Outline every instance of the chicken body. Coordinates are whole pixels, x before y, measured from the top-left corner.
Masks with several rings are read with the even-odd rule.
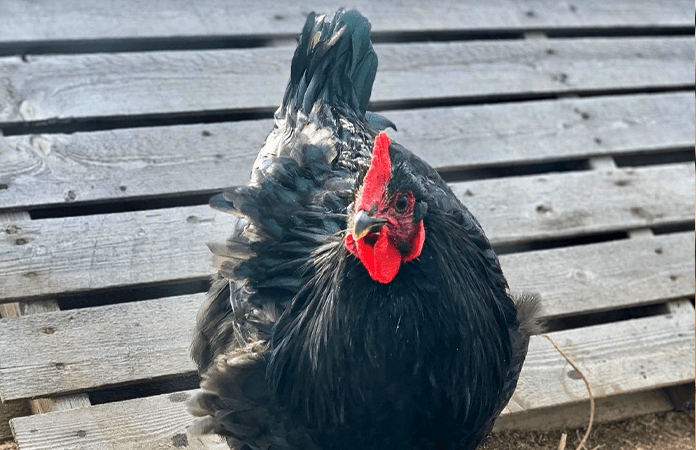
[[[272,449],[475,449],[489,431],[514,390],[526,352],[537,301],[532,295],[513,302],[496,256],[479,225],[435,171],[407,149],[391,141],[381,130],[391,122],[366,110],[378,62],[369,38],[369,22],[356,12],[339,10],[331,19],[310,15],[304,28],[292,64],[290,81],[272,131],[254,164],[250,182],[213,198],[210,205],[241,217],[226,244],[211,246],[220,270],[201,309],[192,346],[192,355],[202,376],[201,390],[189,403],[189,412],[198,417],[193,430],[224,435],[231,448]]]

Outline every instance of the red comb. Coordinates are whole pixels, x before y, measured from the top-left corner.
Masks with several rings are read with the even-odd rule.
[[[356,206],[356,211],[363,209],[369,210],[373,204],[380,203],[392,174],[391,161],[389,153],[389,147],[391,140],[385,132],[381,132],[375,139],[372,154],[372,159],[371,164],[364,178],[361,193],[358,197],[359,200]]]

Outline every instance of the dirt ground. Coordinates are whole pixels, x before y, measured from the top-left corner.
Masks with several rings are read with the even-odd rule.
[[[598,425],[594,427],[591,435],[586,445],[586,450],[694,450],[694,410],[686,412],[673,412],[647,415],[624,421]],[[557,450],[562,431],[542,432],[527,431],[527,432],[512,431],[491,436],[480,450]],[[575,450],[585,430],[565,430],[568,435],[566,450]],[[0,450],[17,450],[16,444],[10,442],[0,443]]]
[[[694,450],[694,428],[695,421],[694,410],[684,412],[672,412],[646,415],[624,421],[595,425],[585,446],[587,450]],[[502,433],[491,436],[480,450],[557,450],[563,432],[567,433],[566,450],[575,450],[585,432],[585,429],[544,432],[525,431],[527,432],[511,431]]]

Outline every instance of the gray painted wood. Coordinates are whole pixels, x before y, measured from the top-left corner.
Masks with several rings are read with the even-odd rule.
[[[231,215],[214,211],[205,205],[201,206],[16,222],[0,230],[0,275],[5,281],[0,287],[0,302],[31,299],[66,293],[206,277],[211,273],[209,252],[205,244],[209,241],[223,241],[229,234],[235,220]],[[454,188],[480,221],[494,244],[508,243],[681,222],[694,220],[694,169],[691,163],[605,172],[591,171],[496,179],[455,184]]]
[[[144,3],[131,0],[110,0],[97,3],[81,0],[60,4],[46,0],[27,3],[19,0],[4,0],[2,4],[4,24],[0,31],[0,42],[20,43],[26,41],[176,37],[271,35],[297,35],[301,29],[307,13],[313,10],[323,13],[331,13],[344,3],[324,0],[309,2],[209,1],[202,3],[192,3],[183,0],[153,3]],[[692,26],[693,5],[686,0],[677,1],[625,0],[607,3],[596,0],[570,4],[551,1],[521,1],[503,0],[469,3],[450,0],[433,7],[414,0],[372,2],[365,0],[354,0],[345,6],[357,9],[367,16],[376,32],[448,30],[522,30],[544,28],[588,28]]]
[[[203,112],[212,110],[275,109],[281,100],[289,73],[292,47],[232,50],[125,53],[0,58],[0,123],[73,118]],[[377,104],[458,98],[480,99],[604,90],[694,86],[694,62],[693,39],[686,37],[650,38],[541,39],[498,41],[445,42],[375,45],[381,64],[375,81],[373,101]]]
[[[0,190],[0,209],[99,201],[212,192],[230,185],[246,183],[254,159],[272,125],[270,120],[212,124],[126,129],[101,132],[0,137],[0,182],[8,187]],[[484,166],[510,165],[568,159],[694,147],[694,108],[693,93],[658,94],[524,102],[460,107],[385,111],[385,115],[397,124],[399,132],[389,131],[391,137],[412,150],[441,171]]]
[[[196,313],[204,294],[186,296],[73,310],[0,321],[0,349],[15,348],[0,358],[0,394],[7,400],[91,389],[189,373],[195,370],[188,354],[190,335]],[[541,293],[544,317],[585,313],[665,301],[694,294],[693,232],[654,237],[649,240],[627,240],[502,256],[501,262],[513,292],[527,291]]]
[[[588,328],[551,333],[552,339],[564,349],[590,380],[595,395],[600,398],[686,382],[694,378],[694,336],[693,313],[673,316],[659,316],[601,325]],[[85,409],[15,419],[10,423],[21,450],[71,448],[91,449],[104,448],[166,448],[176,442],[182,442],[191,419],[185,412],[182,402],[190,395],[190,391],[100,405]],[[522,410],[532,411],[552,405],[564,405],[588,399],[584,384],[546,339],[536,336],[530,344],[530,349],[517,390],[505,413]],[[198,444],[189,436],[185,440],[196,449]]]

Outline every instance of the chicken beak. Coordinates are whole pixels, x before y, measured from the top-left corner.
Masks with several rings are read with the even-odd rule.
[[[353,227],[352,231],[353,239],[356,241],[362,238],[369,233],[374,232],[378,232],[380,229],[387,221],[386,219],[372,216],[365,210],[361,210],[353,217]]]

